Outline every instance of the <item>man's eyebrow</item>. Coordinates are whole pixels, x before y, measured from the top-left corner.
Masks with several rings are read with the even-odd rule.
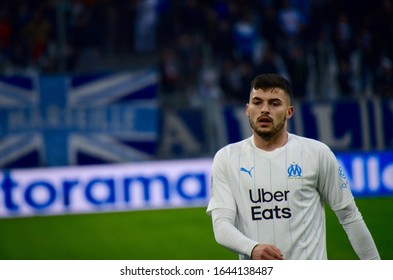
[[[267,101],[272,101],[270,102],[274,101],[278,101],[282,102],[283,101],[279,98],[272,98]]]
[[[282,99],[278,98],[268,98],[267,101],[271,102],[278,101],[282,102]],[[252,96],[252,100],[257,100],[259,101],[264,100],[264,99],[258,96],[254,96],[253,98]]]

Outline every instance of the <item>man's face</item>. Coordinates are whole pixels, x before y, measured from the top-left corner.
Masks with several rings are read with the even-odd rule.
[[[290,105],[290,97],[281,89],[277,88],[267,89],[268,90],[257,89],[253,89],[251,93],[249,102],[246,106],[246,112],[250,122],[250,124],[255,134],[266,140],[272,140],[275,136],[278,137],[281,133],[286,132],[286,125],[287,119],[291,118],[294,111],[293,106]]]

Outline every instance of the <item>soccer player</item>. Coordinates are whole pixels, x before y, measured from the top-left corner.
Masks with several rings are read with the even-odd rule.
[[[275,74],[261,74],[252,81],[249,102],[246,106],[246,111],[253,133],[248,139],[225,146],[216,153],[213,163],[211,196],[207,211],[212,217],[215,239],[221,245],[239,254],[240,259],[264,259],[271,260],[294,259],[327,259],[324,203],[327,202],[338,218],[349,238],[351,244],[360,259],[380,259],[375,243],[356,205],[346,178],[334,155],[328,146],[318,141],[288,133],[287,122],[294,114],[292,103],[292,90],[289,82],[282,76]]]

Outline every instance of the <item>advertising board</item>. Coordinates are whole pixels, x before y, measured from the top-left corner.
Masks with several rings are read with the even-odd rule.
[[[143,162],[137,163],[65,167],[26,169],[4,170],[0,173],[0,218],[39,215],[52,215],[116,211],[129,211],[147,209],[156,209],[186,207],[205,207],[208,203],[210,192],[210,183],[212,159],[208,158],[197,159]],[[337,153],[338,160],[343,169],[355,197],[372,197],[393,195],[393,152],[380,152],[376,153]]]

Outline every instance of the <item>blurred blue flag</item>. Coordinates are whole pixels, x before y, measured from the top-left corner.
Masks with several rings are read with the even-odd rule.
[[[0,168],[6,168],[76,165],[121,162],[149,159],[155,155],[157,143],[158,113],[157,99],[158,77],[156,71],[151,69],[129,73],[109,73],[73,76],[40,76],[26,77],[18,76],[0,77]]]

